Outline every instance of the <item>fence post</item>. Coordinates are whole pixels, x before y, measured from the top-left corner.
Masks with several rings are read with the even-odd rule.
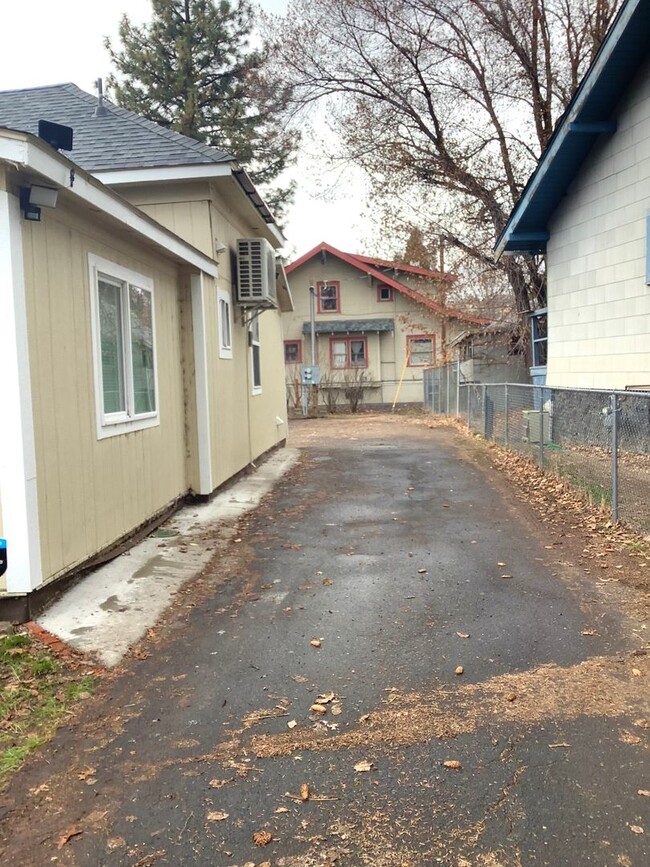
[[[457,362],[456,377],[457,375],[456,384],[456,417],[460,416],[460,359],[458,359]]]
[[[618,424],[618,415],[619,411],[618,400],[616,393],[610,396],[610,405],[612,420],[612,486],[612,521],[614,524],[618,522]]]
[[[504,427],[504,444],[507,449],[509,446],[509,403],[508,384],[504,384],[504,412],[505,416]]]
[[[447,371],[447,410],[445,414],[445,415],[449,415],[449,365],[448,363],[444,366]]]
[[[482,386],[483,418],[482,423],[482,434],[484,439],[487,439],[487,387],[484,383]]]
[[[466,384],[467,392],[467,423],[468,429],[471,429],[471,404],[472,388],[470,383]]]
[[[539,467],[544,470],[544,416],[543,395],[543,391],[542,387],[539,387]]]

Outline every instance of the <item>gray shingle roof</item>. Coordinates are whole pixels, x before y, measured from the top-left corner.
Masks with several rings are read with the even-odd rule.
[[[320,321],[315,322],[315,327],[316,333],[326,334],[389,332],[394,331],[394,320],[390,319],[361,319],[359,320],[342,320]],[[303,333],[310,334],[311,326],[308,321],[303,324]]]
[[[98,99],[70,83],[28,89],[0,92],[0,126],[38,135],[38,121],[42,119],[73,127],[74,133],[73,150],[68,156],[81,167],[89,171],[209,164],[232,161],[234,157],[222,151],[165,128],[138,115],[105,101],[107,112],[105,116],[93,117]]]

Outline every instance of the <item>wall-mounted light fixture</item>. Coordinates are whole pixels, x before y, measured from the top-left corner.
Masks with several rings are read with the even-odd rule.
[[[29,221],[41,221],[41,207],[55,208],[57,203],[58,193],[58,189],[39,185],[32,185],[31,187],[20,187],[20,206],[25,219]]]

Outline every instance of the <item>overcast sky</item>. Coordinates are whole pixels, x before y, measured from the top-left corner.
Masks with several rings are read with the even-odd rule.
[[[99,77],[106,78],[112,68],[102,42],[105,36],[116,38],[120,16],[126,11],[133,22],[141,22],[150,18],[150,0],[103,0],[99,3],[88,0],[25,0],[3,5],[2,16],[4,38],[0,59],[0,90],[18,89],[71,81],[88,92],[94,92],[93,82]],[[323,240],[350,252],[364,252],[360,243],[370,229],[364,223],[362,212],[364,206],[359,179],[348,176],[338,183],[335,176],[321,173],[306,153],[312,146],[302,154],[297,171],[298,193],[285,230],[289,239],[288,252],[300,255]],[[269,11],[283,13],[287,6],[287,0],[259,0],[259,5]]]

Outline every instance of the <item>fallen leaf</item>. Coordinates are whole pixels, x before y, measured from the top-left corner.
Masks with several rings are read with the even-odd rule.
[[[644,828],[640,826],[636,825],[629,825],[630,829],[633,833],[638,834],[644,834]]]
[[[126,845],[126,841],[121,837],[114,837],[107,840],[107,847],[112,850],[122,847]]]
[[[216,779],[212,779],[209,783],[210,788],[218,789],[222,787],[232,780],[230,779],[222,779],[224,780]]]
[[[359,718],[359,722],[364,722],[368,720],[372,714],[368,713],[363,715]]]
[[[637,668],[632,668],[632,674],[633,676],[638,677],[642,676],[642,671]]]
[[[342,706],[340,702],[334,702],[331,707],[331,711],[332,715],[340,715],[342,712]]]
[[[212,822],[217,822],[222,821],[228,818],[229,814],[225,812],[217,811],[212,811],[207,813],[206,820]]]
[[[71,839],[83,833],[83,829],[77,825],[72,825],[64,831],[60,833],[57,844],[57,849],[61,850]]]
[[[327,710],[326,706],[316,703],[310,706],[310,711],[315,713],[322,714],[326,714]]]
[[[455,674],[459,676],[464,674],[464,668],[461,664],[455,668]]]
[[[429,571],[428,570],[424,568],[421,568],[417,570],[418,572],[418,574],[425,574]]]
[[[650,790],[647,790],[639,789],[637,793],[639,795],[646,797],[650,797]]]
[[[325,704],[329,703],[333,701],[335,697],[335,692],[329,692],[327,693],[318,695],[316,701],[320,704]]]
[[[29,790],[30,795],[34,796],[39,794],[43,792],[49,791],[49,785],[45,784],[41,784]]]
[[[586,636],[594,636],[598,634],[595,629],[586,629],[581,631],[581,635]]]
[[[502,574],[500,577],[503,579],[510,579],[513,577],[512,574]]]
[[[295,719],[288,721],[287,726],[290,730],[291,729],[295,728],[297,725],[297,723]]]
[[[517,695],[514,693],[508,693],[506,696],[506,700],[509,702],[513,702],[517,699]]]
[[[300,787],[300,796],[302,801],[308,801],[310,796],[310,790],[308,784],[304,783]]]
[[[373,763],[363,760],[354,765],[354,770],[358,772],[367,772],[371,771],[373,767]]]
[[[462,768],[461,762],[457,760],[448,760],[443,762],[443,765],[445,768],[458,770]]]
[[[94,775],[96,770],[95,768],[87,767],[85,769],[77,774],[78,780],[85,780]]]
[[[505,562],[501,562],[501,561],[497,563],[498,568],[499,567],[505,567],[507,564]]]
[[[333,584],[333,581],[329,578],[324,578],[322,583],[324,584],[322,585],[328,586]]]
[[[650,727],[650,722],[646,719],[643,718],[635,720],[633,724],[637,727],[643,728],[646,729]]]
[[[562,748],[570,748],[572,744],[564,742],[558,742],[560,743],[549,744],[549,748],[553,749]]]
[[[297,676],[292,676],[292,678],[291,679],[298,683],[305,683],[307,680],[307,678],[301,675],[295,675]]]
[[[273,835],[268,831],[257,831],[252,834],[252,840],[255,845],[262,847],[268,845],[273,839]]]
[[[463,639],[467,639],[470,638],[470,634],[468,633],[460,632],[456,632],[456,634],[459,638]]]
[[[641,737],[634,735],[627,731],[623,730],[619,736],[619,741],[623,743],[628,744],[635,745],[641,743],[642,740]]]
[[[283,814],[290,813],[290,811],[287,807],[279,806],[274,812],[277,814]]]
[[[316,647],[314,648],[319,648],[321,647],[321,643],[319,640],[315,639],[314,639],[310,641],[311,646]]]

